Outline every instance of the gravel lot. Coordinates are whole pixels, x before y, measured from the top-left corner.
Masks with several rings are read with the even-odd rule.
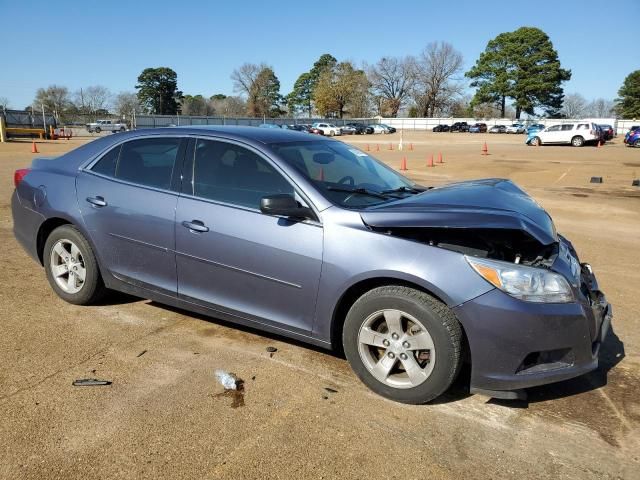
[[[602,365],[596,372],[567,382],[531,390],[529,403],[497,401],[465,393],[464,373],[448,394],[435,404],[415,407],[393,403],[370,393],[357,379],[343,358],[305,345],[131,297],[117,296],[105,305],[75,308],[52,294],[41,267],[26,256],[13,238],[10,205],[13,171],[31,163],[30,141],[0,144],[0,234],[2,270],[0,289],[0,479],[79,478],[369,478],[438,479],[513,478],[640,478],[640,355],[640,322],[636,303],[640,289],[640,188],[631,186],[632,179],[640,177],[640,149],[624,148],[621,136],[603,147],[526,147],[523,135],[416,133],[403,135],[404,151],[397,151],[400,134],[343,138],[399,169],[402,157],[407,156],[408,176],[428,186],[477,177],[508,177],[520,184],[550,212],[559,230],[573,241],[583,260],[591,263],[614,308],[614,328],[603,347]],[[219,368],[236,373],[246,384],[242,398],[225,397],[213,373]],[[91,139],[75,138],[69,141],[42,142],[37,145],[43,156],[59,154]],[[73,387],[72,380],[87,377],[108,378],[114,384],[101,387]],[[442,152],[445,163],[426,168],[428,156]],[[603,176],[604,184],[589,184],[590,176]],[[490,155],[479,155],[486,140]],[[278,349],[272,355],[265,350],[270,345]]]

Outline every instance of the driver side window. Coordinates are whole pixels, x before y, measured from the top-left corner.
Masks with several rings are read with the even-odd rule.
[[[268,195],[277,194],[294,194],[294,188],[279,172],[264,159],[252,151],[238,145],[218,141],[202,140],[197,140],[195,147],[193,162],[192,192],[194,196],[250,208],[259,209],[261,198]]]

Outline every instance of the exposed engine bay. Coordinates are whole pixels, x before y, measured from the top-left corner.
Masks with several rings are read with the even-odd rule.
[[[375,231],[389,235],[423,243],[468,255],[516,263],[531,266],[551,267],[559,251],[559,244],[543,245],[525,232],[520,230],[496,229],[482,229],[476,228],[470,229],[452,228],[414,227],[400,227],[392,228],[370,227]]]

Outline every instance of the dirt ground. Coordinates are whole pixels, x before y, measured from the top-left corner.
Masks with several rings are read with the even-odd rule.
[[[601,148],[526,147],[523,135],[504,135],[413,132],[403,135],[404,151],[397,151],[400,134],[343,138],[398,168],[406,155],[409,177],[428,186],[477,177],[507,177],[519,183],[550,212],[560,232],[572,240],[583,260],[591,263],[614,308],[613,330],[603,348],[601,367],[595,372],[570,381],[531,390],[529,402],[495,401],[465,392],[464,374],[445,397],[428,406],[406,406],[379,398],[359,382],[344,359],[306,345],[163,306],[153,302],[120,296],[101,306],[74,307],[54,296],[40,267],[26,256],[13,238],[10,205],[13,171],[31,163],[30,142],[0,143],[0,259],[5,273],[0,279],[0,479],[92,478],[246,478],[275,479],[317,478],[456,479],[521,478],[640,479],[640,355],[640,325],[636,303],[640,289],[640,188],[631,186],[632,180],[640,177],[640,149],[624,148],[621,136]],[[244,393],[236,398],[217,395],[223,391],[213,374],[216,369],[232,371],[244,380]],[[87,140],[39,142],[40,155],[57,155]],[[104,387],[73,387],[74,378],[100,377],[114,382]],[[444,163],[428,169],[427,158],[442,152]],[[590,184],[591,176],[603,176],[603,184]],[[481,146],[486,140],[490,155],[481,156]],[[264,350],[271,345],[278,349],[273,355]]]

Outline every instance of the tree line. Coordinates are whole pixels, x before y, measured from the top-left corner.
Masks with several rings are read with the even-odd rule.
[[[473,66],[465,73],[463,56],[448,42],[430,42],[419,54],[400,57],[383,57],[373,64],[356,65],[350,60],[339,60],[329,54],[322,54],[309,70],[300,74],[290,93],[282,96],[280,82],[273,68],[265,63],[244,63],[231,73],[234,95],[228,96],[221,93],[206,97],[201,94],[185,94],[178,89],[177,72],[167,67],[147,68],[137,77],[136,92],[122,92],[114,96],[103,86],[90,86],[71,93],[66,87],[55,85],[37,90],[33,105],[37,107],[43,106],[57,116],[68,112],[102,116],[110,109],[119,115],[130,116],[136,113],[265,117],[273,118],[285,115],[295,117],[362,118],[374,115],[396,118],[400,113],[412,117],[506,117],[519,119],[523,113],[533,116],[540,113],[550,118],[603,117],[615,115],[625,118],[640,118],[640,70],[631,73],[624,81],[615,101],[600,98],[590,101],[576,93],[565,96],[563,83],[571,79],[571,71],[562,67],[558,55],[549,37],[539,28],[522,27],[514,31],[502,33],[490,41]],[[468,86],[476,89],[473,95],[466,94]]]

